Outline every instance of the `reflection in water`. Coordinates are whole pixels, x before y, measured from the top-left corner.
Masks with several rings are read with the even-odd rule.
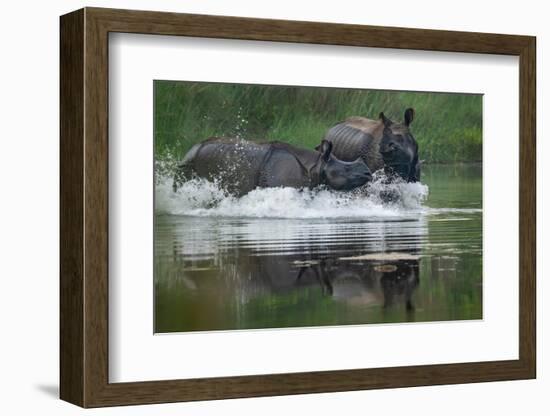
[[[382,259],[378,260],[358,262],[322,260],[314,264],[301,266],[296,279],[296,286],[316,284],[320,285],[324,296],[330,296],[335,300],[357,305],[361,304],[368,305],[382,305],[390,308],[398,298],[405,304],[408,311],[413,311],[412,294],[418,284],[419,259],[386,261]]]
[[[398,215],[374,216],[367,218],[250,218],[207,216],[158,215],[155,220],[155,332],[162,332],[307,326],[466,319],[481,319],[481,199],[480,174],[470,178],[462,172],[436,172],[431,174],[428,168],[426,178],[430,186],[429,208],[401,210]],[[459,201],[449,205],[446,200]]]

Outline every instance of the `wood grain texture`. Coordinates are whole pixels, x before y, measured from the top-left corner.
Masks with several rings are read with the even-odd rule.
[[[535,296],[535,201],[535,37],[349,25],[105,9],[87,8],[61,17],[61,397],[69,402],[88,407],[310,393],[534,378],[536,373]],[[118,32],[218,38],[442,51],[516,55],[520,57],[520,268],[519,272],[520,314],[519,360],[351,370],[127,383],[109,383],[108,378],[108,38],[108,32]]]
[[[84,69],[85,89],[84,95],[85,99],[84,158],[85,167],[84,178],[85,191],[84,200],[84,224],[85,242],[84,271],[85,275],[84,286],[86,296],[84,308],[85,314],[84,330],[86,335],[85,356],[86,371],[85,376],[85,406],[96,401],[108,379],[108,33],[100,27],[101,22],[85,11],[85,48],[84,55],[86,64]]]
[[[520,183],[519,187],[520,203],[519,212],[520,216],[519,227],[520,232],[519,285],[520,325],[519,332],[520,342],[519,351],[520,359],[529,370],[532,378],[536,378],[536,41],[533,37],[520,54],[520,101],[519,105],[520,121],[519,142],[520,164]]]
[[[84,194],[83,179],[84,162],[83,154],[84,106],[84,80],[83,76],[84,62],[84,11],[78,11],[61,19],[60,26],[60,185],[60,398],[82,406],[84,404],[83,379],[85,372],[83,356],[84,340],[84,321],[83,306],[84,302],[83,273],[84,236],[83,221],[83,198]]]
[[[105,29],[112,32],[136,33],[234,39],[240,39],[353,46],[447,51],[452,52],[465,52],[495,54],[519,54],[529,41],[530,37],[524,36],[452,31],[400,28],[346,24],[333,24],[312,22],[187,14],[93,8],[86,8],[87,12],[100,21]]]

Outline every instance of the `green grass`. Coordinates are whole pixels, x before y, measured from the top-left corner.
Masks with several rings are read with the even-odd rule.
[[[328,128],[347,117],[357,115],[376,119],[381,110],[394,121],[402,121],[405,108],[414,107],[416,114],[411,130],[419,144],[420,159],[441,163],[482,161],[482,95],[339,89],[331,88],[292,87],[169,81],[155,81],[155,149],[158,161],[170,157],[180,159],[194,144],[212,136],[236,136],[251,140],[280,140],[313,149],[321,140]]]

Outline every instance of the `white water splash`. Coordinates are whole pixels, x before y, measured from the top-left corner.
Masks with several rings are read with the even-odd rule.
[[[175,193],[172,188],[172,179],[168,177],[159,177],[156,185],[155,208],[158,214],[219,217],[280,218],[335,218],[352,217],[356,218],[391,217],[401,217],[424,212],[423,202],[428,196],[428,187],[420,183],[405,183],[385,184],[380,180],[375,180],[365,189],[352,192],[338,192],[324,189],[314,190],[283,187],[277,188],[258,188],[239,198],[229,195],[218,184],[202,179],[196,179],[186,182]],[[383,195],[389,192],[394,196],[394,203],[383,203]]]

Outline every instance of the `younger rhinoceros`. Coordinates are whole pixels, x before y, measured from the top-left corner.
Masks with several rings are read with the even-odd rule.
[[[178,189],[184,181],[194,178],[205,178],[211,181],[216,181],[231,194],[241,196],[258,187],[279,187],[314,188],[323,185],[335,190],[347,191],[361,186],[373,178],[367,166],[361,159],[346,162],[338,159],[332,153],[333,144],[324,139],[316,151],[296,147],[287,143],[277,142],[253,142],[232,138],[220,138],[214,137],[197,144],[191,148],[177,168],[173,184],[174,192]]]
[[[420,163],[418,155],[418,145],[409,128],[414,118],[414,111],[411,107],[405,111],[403,123],[394,123],[381,112],[378,121],[358,116],[351,117],[329,129],[324,138],[334,144],[333,151],[335,156],[345,161],[354,160],[359,157],[363,159],[372,173],[383,168],[388,175],[396,174],[408,182],[418,182],[420,178]]]

